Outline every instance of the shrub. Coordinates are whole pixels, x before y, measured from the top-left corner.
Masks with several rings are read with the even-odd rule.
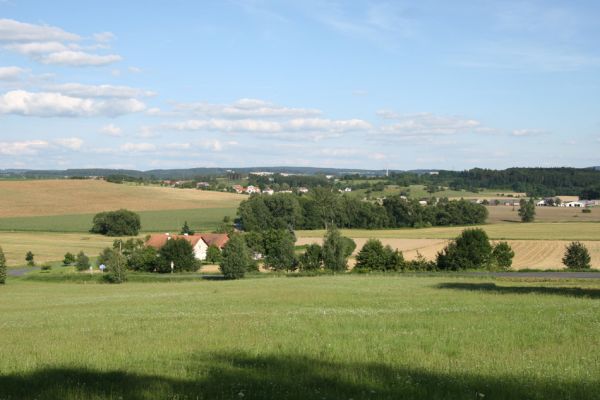
[[[90,265],[89,257],[85,255],[86,254],[82,251],[80,252],[79,252],[77,256],[75,265],[77,270],[79,271],[83,271],[89,269],[91,264]]]
[[[323,260],[322,257],[322,247],[318,244],[311,244],[308,245],[304,254],[299,257],[299,266],[302,271],[313,271],[321,269]]]
[[[206,255],[206,261],[209,263],[214,264],[218,264],[221,260],[221,251],[218,246],[212,245],[208,247]]]
[[[181,230],[181,234],[195,235],[193,234],[196,233],[192,230],[190,228],[187,222],[188,221],[185,221],[183,226]]]
[[[108,261],[112,255],[113,249],[107,247],[103,249],[97,258],[96,261],[97,266],[104,265],[102,264],[107,265]]]
[[[75,263],[76,260],[75,255],[69,252],[68,252],[64,255],[63,264],[65,266],[67,266],[72,264]]]
[[[3,251],[1,247],[0,248],[0,284],[5,284],[7,276],[7,270],[6,259]]]
[[[507,270],[511,268],[514,255],[515,254],[510,245],[506,242],[498,242],[494,247],[492,253],[492,257],[494,266],[502,270]]]
[[[26,254],[25,260],[26,260],[28,266],[35,266],[34,255],[31,251],[28,251]]]
[[[583,210],[582,208],[582,213],[591,213],[592,211],[592,210],[588,208],[584,208]]]
[[[108,236],[136,236],[141,228],[141,224],[139,215],[131,211],[123,209],[117,211],[97,213],[93,218],[93,226],[89,232],[101,234]]]
[[[173,272],[178,272],[187,271],[192,272],[197,270],[200,266],[200,262],[196,259],[193,248],[190,242],[182,238],[180,239],[171,239],[167,241],[163,247],[159,250],[159,254],[157,266],[157,270],[162,273],[171,272],[171,262],[174,266]]]
[[[117,251],[111,249],[111,254],[106,264],[107,270],[106,268],[107,273],[103,275],[103,279],[110,283],[120,284],[127,280],[127,261],[125,257]]]
[[[406,261],[404,265],[406,269],[413,271],[431,271],[436,270],[437,264],[433,261],[427,260],[421,253],[417,251],[416,257],[412,260]]]
[[[563,264],[570,269],[587,269],[591,268],[591,258],[588,251],[586,247],[583,243],[577,241],[571,243],[566,247],[566,251],[562,260]]]
[[[485,231],[481,229],[478,228],[474,229],[466,229],[452,242],[443,250],[437,254],[437,268],[443,270],[479,269],[484,268],[489,268],[492,258],[492,247]]]
[[[347,261],[350,254],[348,252],[350,244],[348,241],[344,240],[339,231],[334,225],[330,225],[325,236],[322,249],[323,259],[323,264],[325,269],[334,272],[339,272],[347,270]]]
[[[389,245],[384,247],[380,240],[374,239],[369,239],[358,254],[356,258],[357,262],[355,268],[358,272],[377,271],[401,271],[404,267],[404,259],[402,253],[397,250],[392,249]]]
[[[141,247],[132,251],[127,257],[127,264],[128,268],[134,270],[138,271],[153,272],[157,268],[158,260],[158,252],[152,247]]]
[[[41,268],[42,271],[50,271],[52,269],[52,265],[51,265],[47,263],[46,263],[42,265]]]
[[[249,253],[249,250],[243,237],[239,234],[235,234],[230,237],[230,239],[223,249],[222,254],[222,259],[220,263],[220,270],[226,279],[236,279],[243,278],[247,270],[252,268],[253,263]]]

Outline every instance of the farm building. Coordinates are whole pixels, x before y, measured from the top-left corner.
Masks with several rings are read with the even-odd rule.
[[[159,250],[166,244],[168,240],[177,239],[184,239],[191,243],[194,250],[195,257],[199,260],[205,260],[208,247],[212,245],[216,246],[221,250],[229,240],[228,234],[219,234],[203,233],[191,235],[172,235],[167,233],[165,234],[159,234],[151,235],[149,239],[146,241],[145,245]]]
[[[581,208],[586,207],[587,203],[586,202],[578,201],[571,201],[573,202],[562,203],[561,206],[564,207],[574,207]]]

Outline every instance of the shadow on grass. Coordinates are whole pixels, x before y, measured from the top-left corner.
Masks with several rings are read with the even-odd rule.
[[[600,299],[600,289],[573,287],[559,287],[537,286],[498,286],[493,283],[473,283],[449,282],[440,284],[435,287],[442,289],[449,289],[474,291],[500,293],[501,294],[543,294],[596,299]]]
[[[122,371],[100,371],[66,368],[49,368],[22,375],[18,374],[0,376],[0,399],[13,399],[140,399],[329,399],[517,399],[593,399],[600,393],[599,381],[549,379],[545,380],[521,374],[491,377],[476,375],[428,372],[423,370],[406,368],[393,368],[379,363],[337,363],[302,357],[253,356],[235,353],[226,353],[192,357],[187,368],[187,378],[172,378],[156,375],[143,375]]]

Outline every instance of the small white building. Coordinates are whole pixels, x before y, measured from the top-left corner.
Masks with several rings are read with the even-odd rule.
[[[566,207],[572,207],[581,208],[586,207],[587,204],[581,201],[570,201],[572,202],[562,203],[561,206]]]
[[[268,195],[272,195],[274,194],[274,190],[270,188],[266,188],[262,193]]]
[[[252,185],[249,185],[249,186],[245,188],[245,192],[248,194],[261,193],[261,192],[260,188],[256,187]]]
[[[299,193],[308,193],[309,189],[305,187],[299,187],[298,190]]]

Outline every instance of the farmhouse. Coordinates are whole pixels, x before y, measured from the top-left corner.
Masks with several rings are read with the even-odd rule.
[[[216,246],[221,250],[229,240],[228,234],[220,234],[202,233],[191,235],[172,235],[167,233],[165,234],[159,234],[151,235],[149,239],[146,241],[145,245],[159,250],[166,244],[168,240],[177,239],[185,239],[192,245],[196,259],[200,260],[204,260],[206,259],[208,247],[212,245]]]

